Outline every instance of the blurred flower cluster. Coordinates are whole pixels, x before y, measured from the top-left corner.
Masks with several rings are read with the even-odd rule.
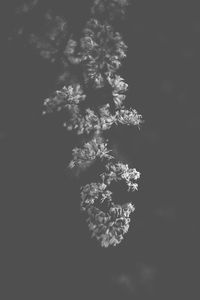
[[[17,14],[21,14],[28,13],[30,11],[38,4],[39,0],[27,0],[29,1],[24,1],[17,7],[16,12]]]
[[[60,53],[60,48],[62,48],[62,44],[65,43],[66,39],[69,38],[69,30],[67,22],[63,17],[55,15],[52,11],[47,11],[47,12],[44,17],[44,21],[42,33],[41,31],[40,34],[34,33],[30,33],[29,38],[29,43],[34,46],[35,49],[39,51],[40,55],[44,58],[51,61],[53,63],[57,60],[59,59]]]
[[[129,216],[135,209],[132,203],[116,204],[112,198],[112,193],[108,188],[112,182],[124,181],[128,188],[127,191],[135,191],[139,188],[136,182],[140,177],[140,173],[134,168],[129,168],[128,164],[117,161],[113,152],[108,148],[109,142],[104,136],[104,131],[109,129],[115,125],[131,125],[139,127],[143,121],[141,116],[135,109],[131,108],[127,109],[124,104],[128,85],[121,76],[117,73],[121,65],[121,61],[126,55],[127,47],[123,41],[120,33],[114,31],[113,27],[109,23],[113,17],[120,13],[123,18],[128,1],[119,1],[94,0],[91,10],[91,18],[86,24],[78,40],[74,39],[72,35],[65,44],[63,54],[68,64],[78,67],[81,72],[82,76],[77,77],[76,83],[65,85],[44,101],[44,114],[48,113],[64,111],[66,117],[64,123],[67,130],[72,131],[79,135],[83,135],[83,138],[81,147],[75,147],[72,151],[72,159],[68,165],[71,170],[78,168],[83,171],[90,167],[90,165],[98,159],[105,170],[99,175],[99,182],[95,182],[89,183],[81,187],[81,201],[80,205],[81,209],[87,216],[87,221],[89,229],[94,237],[100,242],[102,247],[114,246],[118,244],[122,241],[124,234],[128,231],[130,220]],[[90,106],[88,90],[92,89],[94,98],[97,90],[104,90],[107,86],[111,94],[106,103],[102,105],[95,100],[92,107]],[[104,21],[98,16],[105,11],[109,10],[109,17]],[[55,41],[57,37],[57,31],[52,31],[50,37]]]
[[[105,17],[110,21],[112,21],[116,19],[123,18],[125,17],[126,10],[128,5],[129,5],[129,0],[94,0],[94,2],[91,8],[91,13],[99,17]]]

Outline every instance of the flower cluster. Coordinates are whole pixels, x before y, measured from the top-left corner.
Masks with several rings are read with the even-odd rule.
[[[101,175],[102,181],[109,185],[112,181],[126,180],[125,181],[128,187],[128,191],[134,191],[138,189],[138,184],[134,182],[140,178],[140,172],[138,172],[134,167],[133,169],[129,168],[128,164],[124,164],[120,162],[113,164],[115,163],[108,163],[106,164],[106,168],[107,172],[102,174]]]
[[[104,78],[105,74],[114,74],[121,65],[121,61],[126,55],[126,51],[127,47],[123,41],[120,34],[118,32],[114,32],[111,26],[106,24],[102,24],[95,19],[91,19],[88,23],[83,33],[84,35],[81,42],[82,57],[86,67],[85,77],[86,81],[93,80],[95,87],[100,87],[104,86]]]
[[[85,133],[89,133],[93,128],[95,120],[95,116],[91,109],[86,109],[85,116],[82,115],[79,103],[85,100],[86,96],[83,92],[83,89],[80,84],[74,84],[67,87],[65,86],[60,90],[58,90],[50,97],[44,100],[44,109],[43,114],[55,112],[63,111],[67,112],[69,117],[67,121],[65,121],[63,125],[69,130],[76,130],[78,135]]]
[[[108,153],[112,150],[108,150],[107,148],[107,144],[102,142],[103,141],[98,139],[100,138],[94,137],[93,139],[86,143],[84,145],[82,148],[77,148],[79,147],[74,148],[72,152],[73,158],[74,159],[70,161],[69,166],[71,168],[76,167],[74,166],[79,166],[81,167],[95,160],[97,158],[110,160],[114,157]]]
[[[117,108],[115,114],[112,114],[110,110],[110,104],[106,104],[100,107],[99,108],[98,113],[96,113],[90,108],[85,109],[84,114],[81,112],[79,104],[86,99],[86,95],[84,94],[83,89],[80,84],[75,84],[67,86],[69,87],[64,86],[61,90],[58,90],[50,97],[44,100],[44,109],[43,114],[54,112],[58,112],[62,110],[67,111],[70,116],[68,120],[64,122],[64,126],[69,130],[76,130],[79,135],[84,133],[88,134],[92,132],[97,132],[104,131],[110,129],[113,124],[137,125],[139,126],[142,122],[142,117],[138,114],[136,110],[130,109],[125,109],[122,103],[126,95],[122,94],[126,90],[128,85],[124,82],[120,76],[116,76],[111,83],[113,87],[113,92],[114,102]]]
[[[86,184],[86,185],[82,187],[81,194],[81,210],[85,211],[90,207],[94,205],[98,205],[98,201],[100,205],[101,204],[106,200],[106,202],[110,202],[112,201],[111,194],[112,196],[112,192],[107,189],[106,190],[107,186],[106,184],[102,182],[103,183],[94,183]]]
[[[87,211],[88,215],[87,223],[90,231],[92,231],[92,237],[94,237],[100,242],[102,247],[115,246],[120,243],[123,239],[124,234],[128,231],[129,227],[130,219],[129,217],[130,213],[134,211],[134,207],[131,203],[127,203],[126,207],[120,206],[114,206],[110,209],[110,213],[106,213],[99,209],[93,206],[89,207]]]
[[[138,187],[137,181],[140,177],[140,173],[134,168],[129,168],[128,164],[117,161],[114,156],[108,148],[108,144],[103,135],[105,130],[109,130],[114,125],[131,125],[139,127],[142,122],[142,117],[134,108],[127,109],[124,104],[128,85],[121,76],[117,74],[123,58],[126,56],[126,51],[127,47],[123,41],[120,33],[114,31],[113,27],[99,17],[104,11],[110,10],[109,21],[118,14],[124,15],[124,11],[128,4],[128,0],[94,0],[91,10],[92,17],[86,24],[86,25],[78,42],[71,36],[66,43],[64,47],[64,55],[66,60],[69,64],[74,65],[82,71],[82,81],[77,78],[76,83],[72,84],[66,85],[44,101],[44,113],[58,112],[62,111],[66,112],[66,120],[63,125],[69,130],[73,130],[79,135],[84,135],[84,142],[81,148],[75,147],[72,151],[72,159],[68,165],[71,170],[84,170],[91,166],[91,165],[97,158],[105,168],[105,171],[99,175],[100,181],[89,183],[81,187],[81,211],[87,215],[87,221],[89,229],[94,237],[100,242],[103,247],[114,246],[118,244],[122,241],[124,234],[128,232],[130,220],[129,216],[135,209],[132,203],[116,204],[112,198],[112,193],[108,188],[112,182],[125,181],[128,191],[136,191]],[[95,108],[87,107],[88,99],[85,94],[89,86],[94,90],[107,88],[107,85],[111,91],[110,98],[106,104],[100,105],[94,101]],[[51,33],[52,41],[57,39],[57,30],[55,33]]]
[[[105,172],[100,174],[100,179],[101,177],[102,182],[97,184],[95,183],[88,184],[83,187],[82,186],[82,191],[81,195],[82,199],[82,203],[89,199],[88,203],[93,204],[98,197],[100,192],[103,196],[102,198],[104,201],[107,197],[107,186],[108,186],[114,181],[118,182],[116,181],[124,180],[128,187],[128,191],[130,190],[134,191],[138,189],[138,184],[134,182],[137,181],[140,177],[140,172],[138,172],[134,167],[133,169],[129,168],[127,164],[119,163],[115,163],[111,161],[106,164],[106,170]],[[93,199],[93,203],[91,203],[91,198]],[[109,197],[111,195],[109,190]]]
[[[87,219],[89,230],[92,231],[92,237],[96,237],[100,242],[103,247],[107,247],[111,245],[115,246],[121,242],[124,234],[128,231],[129,227],[130,220],[129,216],[135,209],[132,203],[126,203],[121,205],[113,203],[112,196],[112,192],[108,188],[112,181],[125,180],[129,190],[137,190],[138,185],[134,181],[140,178],[140,173],[135,169],[130,169],[127,164],[119,163],[113,163],[112,161],[106,164],[106,172],[100,174],[100,178],[101,178],[103,182],[86,184],[86,185],[82,187],[81,194],[81,210],[87,213],[88,217]]]
[[[80,84],[74,84],[72,85],[67,86],[69,87],[64,86],[61,90],[57,90],[52,97],[48,98],[44,100],[44,108],[43,114],[50,113],[57,111],[57,112],[63,110],[71,110],[73,106],[77,106],[81,101],[85,100],[86,96],[86,95],[83,94],[83,90]]]
[[[131,109],[128,110],[123,108],[124,109],[118,110],[116,114],[118,119],[118,122],[125,125],[135,125],[139,126],[142,122],[142,116],[138,114],[136,110],[131,108]]]
[[[116,72],[121,65],[121,61],[126,55],[126,51],[127,47],[123,41],[121,36],[118,32],[114,32],[113,28],[106,23],[101,23],[96,19],[92,19],[87,22],[86,26],[83,31],[83,35],[80,40],[79,44],[75,40],[71,39],[68,42],[65,49],[65,53],[69,61],[73,64],[82,64],[84,71],[83,75],[86,83],[92,82],[95,88],[102,88],[105,84],[105,79]],[[78,47],[80,50],[75,51]]]

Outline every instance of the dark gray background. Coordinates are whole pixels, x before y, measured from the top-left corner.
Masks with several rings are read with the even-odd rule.
[[[136,209],[129,231],[122,243],[115,248],[103,249],[90,237],[85,221],[79,210],[79,181],[65,171],[77,138],[63,130],[59,117],[55,116],[45,119],[41,115],[43,99],[53,90],[57,73],[56,67],[44,60],[29,47],[24,46],[23,39],[8,42],[9,37],[20,21],[15,14],[17,3],[8,0],[3,7],[4,16],[2,29],[7,41],[2,43],[2,81],[0,111],[0,159],[2,219],[3,234],[1,243],[5,294],[2,299],[124,299],[197,299],[199,276],[198,256],[199,218],[198,204],[199,200],[199,184],[200,88],[200,15],[197,1],[152,1],[138,0],[129,10],[123,26],[119,25],[128,47],[128,56],[123,66],[122,73],[129,85],[129,93],[127,101],[142,114],[145,122],[139,132],[135,129],[120,129],[113,138],[120,155],[128,159],[142,173],[138,191],[129,196],[135,201]],[[88,0],[84,6],[82,1],[44,1],[40,11],[51,8],[59,14],[66,10],[66,17],[71,17],[71,22],[77,32],[87,18],[89,6]]]

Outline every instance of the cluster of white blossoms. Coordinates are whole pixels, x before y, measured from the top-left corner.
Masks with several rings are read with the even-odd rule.
[[[124,164],[120,162],[115,163],[111,162],[108,162],[105,167],[106,167],[106,173],[103,173],[100,175],[104,183],[105,181],[109,186],[112,181],[126,180],[125,181],[128,187],[128,191],[132,190],[133,191],[137,190],[138,188],[138,184],[134,182],[140,178],[140,172],[139,172],[134,168],[129,168],[128,164]]]
[[[123,41],[120,33],[114,31],[112,27],[106,23],[101,23],[98,19],[92,18],[87,22],[86,26],[83,30],[82,36],[78,42],[73,39],[69,39],[64,52],[69,61],[73,64],[79,64],[82,66],[85,83],[92,83],[95,88],[102,88],[105,84],[110,76],[116,73],[121,65],[121,61],[126,57],[126,52],[127,46]]]
[[[61,90],[57,90],[52,96],[44,100],[44,109],[43,114],[50,113],[57,111],[58,112],[62,110],[64,110],[71,111],[73,107],[78,106],[78,105],[81,101],[85,100],[85,96],[81,87],[80,84],[75,84],[71,85],[67,86],[69,87],[64,86]]]
[[[108,188],[113,181],[117,182],[122,180],[126,183],[128,191],[136,191],[138,187],[137,181],[140,177],[140,173],[134,168],[129,168],[128,164],[117,161],[113,153],[108,147],[108,141],[104,137],[104,131],[109,129],[114,125],[129,125],[140,127],[142,122],[142,117],[134,108],[127,109],[124,104],[128,85],[124,80],[117,72],[121,64],[122,59],[126,56],[126,51],[127,47],[123,41],[119,33],[114,31],[113,27],[109,25],[110,17],[106,20],[102,21],[101,13],[109,7],[112,19],[121,12],[121,16],[124,16],[125,8],[128,4],[128,1],[116,0],[109,1],[103,0],[94,0],[91,11],[91,19],[87,22],[85,27],[79,40],[76,40],[71,37],[66,43],[64,52],[69,64],[79,66],[82,71],[82,80],[64,87],[56,92],[44,101],[44,114],[47,113],[63,111],[66,112],[66,119],[63,124],[67,130],[72,130],[79,135],[83,135],[82,147],[75,147],[72,151],[72,159],[69,163],[69,168],[73,170],[78,168],[83,171],[98,159],[105,170],[99,176],[99,182],[93,182],[81,187],[81,201],[80,203],[81,211],[87,215],[87,221],[89,229],[92,233],[92,237],[95,237],[103,247],[114,246],[118,244],[122,241],[124,234],[128,231],[130,220],[129,216],[135,210],[134,205],[130,202],[123,204],[116,204],[113,199],[113,194]],[[88,89],[94,90],[93,97],[95,97],[95,91],[104,90],[105,86],[110,88],[110,100],[108,97],[108,103],[100,104],[94,98],[93,105],[93,109],[89,107],[87,93]]]
[[[89,163],[97,159],[97,158],[102,159],[107,159],[109,160],[113,158],[113,156],[109,154],[112,151],[107,149],[107,143],[105,143],[101,141],[99,141],[99,138],[94,137],[93,139],[88,142],[84,144],[82,148],[77,147],[72,150],[73,160],[70,161],[69,165],[70,169],[76,166],[84,167],[84,165]]]
[[[110,104],[108,103],[98,108],[98,112],[96,114],[94,110],[86,108],[83,113],[80,107],[80,103],[86,99],[86,96],[83,92],[83,88],[78,84],[70,85],[67,87],[64,86],[61,90],[56,91],[51,97],[45,99],[44,104],[45,110],[44,108],[43,114],[64,110],[69,114],[69,119],[62,124],[69,130],[76,130],[77,134],[79,135],[84,133],[88,134],[92,132],[98,132],[110,129],[113,124],[133,125],[137,125],[139,126],[142,122],[142,116],[138,114],[136,110],[132,109],[126,110],[122,102],[125,98],[125,94],[119,94],[120,92],[124,92],[123,85],[124,83],[127,90],[127,84],[125,84],[120,76],[117,76],[117,80],[116,80],[119,84],[119,86],[115,83],[112,94],[113,94],[113,100],[116,107],[115,114],[111,113]]]
[[[130,169],[127,164],[110,162],[106,164],[106,172],[100,174],[101,182],[93,182],[82,187],[81,192],[81,207],[82,211],[86,212],[88,216],[87,221],[89,229],[92,233],[92,237],[94,237],[101,242],[102,247],[107,247],[111,245],[115,246],[121,242],[124,234],[128,232],[130,220],[129,216],[135,209],[132,203],[130,202],[121,205],[115,204],[112,198],[112,192],[108,188],[112,181],[124,180],[128,187],[128,191],[133,190],[131,191],[137,190],[137,183],[134,182],[140,177],[140,173],[134,169]]]
[[[128,232],[130,220],[129,216],[135,209],[131,203],[127,203],[127,204],[119,206],[114,204],[108,211],[108,213],[106,213],[100,209],[92,205],[87,209],[88,218],[87,221],[89,229],[92,233],[92,237],[94,237],[100,242],[102,247],[115,246],[120,243],[123,239],[124,234]]]

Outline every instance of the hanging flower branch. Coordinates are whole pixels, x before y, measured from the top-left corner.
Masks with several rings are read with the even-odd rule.
[[[82,81],[77,79],[77,82],[66,86],[56,92],[44,101],[44,114],[49,113],[62,111],[66,112],[66,119],[63,124],[67,130],[72,130],[79,135],[83,135],[85,141],[81,147],[75,147],[72,151],[72,159],[68,166],[71,169],[78,168],[83,171],[98,159],[103,166],[105,171],[99,175],[99,182],[93,182],[81,187],[81,211],[87,215],[87,221],[89,229],[94,237],[100,242],[102,247],[114,246],[118,244],[122,241],[124,234],[128,231],[130,220],[129,216],[135,209],[133,203],[116,204],[112,197],[112,193],[108,188],[112,182],[124,181],[127,185],[128,191],[136,191],[138,187],[137,181],[140,177],[140,173],[134,168],[129,168],[128,164],[124,164],[116,160],[114,154],[108,147],[108,140],[105,139],[103,133],[108,130],[113,126],[122,125],[135,126],[140,127],[142,120],[142,116],[133,108],[127,109],[124,104],[128,85],[121,76],[117,73],[126,55],[127,46],[123,41],[120,33],[115,32],[111,24],[115,18],[121,16],[122,20],[129,2],[125,0],[94,0],[91,7],[91,19],[87,22],[80,38],[77,40],[71,36],[67,42],[63,52],[68,65],[77,65],[80,69],[82,73]],[[94,98],[94,109],[87,107],[88,100],[87,93],[88,87],[95,91],[108,87],[110,91],[110,98],[107,103],[102,105]],[[105,21],[104,14],[107,18]]]

